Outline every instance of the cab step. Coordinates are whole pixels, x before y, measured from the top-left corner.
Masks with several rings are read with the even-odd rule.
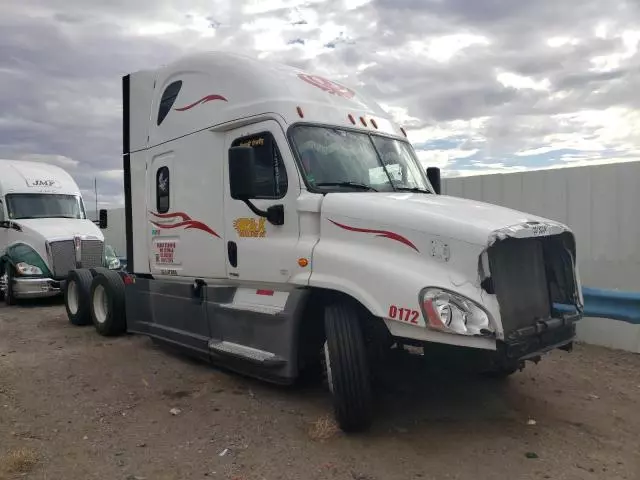
[[[209,341],[209,348],[213,353],[225,356],[231,356],[246,360],[255,363],[267,366],[277,366],[286,363],[285,359],[278,356],[271,352],[266,351],[227,341]]]

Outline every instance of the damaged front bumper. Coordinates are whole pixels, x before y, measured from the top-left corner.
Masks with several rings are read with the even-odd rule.
[[[502,335],[497,341],[497,358],[506,364],[521,363],[526,360],[537,360],[543,354],[555,349],[570,350],[576,334],[576,323],[582,318],[583,302],[577,270],[575,237],[567,227],[554,223],[531,222],[494,232],[480,262],[479,269],[481,287],[486,293],[495,296],[498,304]]]
[[[566,313],[560,318],[551,318],[547,320],[539,321],[534,325],[522,328],[513,332],[503,341],[497,342],[497,350],[498,356],[509,362],[518,362],[535,359],[543,354],[555,349],[570,350],[576,334],[576,322],[581,319],[580,313]]]

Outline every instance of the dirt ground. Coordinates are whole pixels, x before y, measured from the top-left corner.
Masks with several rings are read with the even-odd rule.
[[[328,396],[320,385],[310,384],[287,388],[272,386],[193,361],[155,346],[149,339],[136,335],[106,340],[89,327],[74,327],[68,324],[61,302],[40,302],[32,306],[0,307],[0,478],[164,480],[172,479],[343,479],[347,480],[418,479],[640,479],[640,356],[578,344],[572,353],[555,352],[503,382],[436,371],[426,374],[405,371],[379,400],[378,419],[371,432],[350,437],[334,430]]]

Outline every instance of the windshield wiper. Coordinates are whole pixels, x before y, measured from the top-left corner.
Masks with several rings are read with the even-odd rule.
[[[339,186],[352,187],[370,191],[379,191],[375,189],[375,188],[365,184],[356,182],[344,181],[346,182],[329,182],[319,183],[315,186]]]
[[[431,194],[432,192],[428,190],[416,187],[409,187],[395,186],[395,189],[401,191],[408,191],[416,193],[424,193]]]

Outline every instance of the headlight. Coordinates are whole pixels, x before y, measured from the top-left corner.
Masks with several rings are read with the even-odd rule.
[[[34,275],[42,275],[42,271],[39,267],[28,264],[24,262],[20,262],[15,265],[17,272],[21,275],[27,275],[25,276]]]
[[[121,265],[119,259],[117,258],[113,258],[109,261],[108,268],[111,269],[116,269],[120,268]]]
[[[420,302],[422,306],[424,316],[427,320],[427,327],[433,329],[451,333],[466,335],[489,335],[495,332],[487,313],[478,304],[467,298],[452,292],[436,288],[428,288],[422,291]]]

